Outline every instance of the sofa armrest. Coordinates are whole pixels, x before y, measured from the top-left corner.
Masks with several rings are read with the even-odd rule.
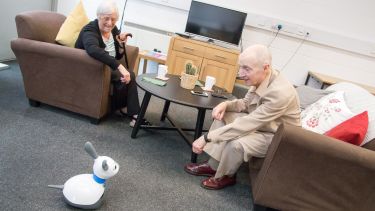
[[[110,68],[89,56],[84,50],[71,48],[55,44],[20,38],[11,41],[11,47],[15,54],[19,63],[22,73],[25,87],[25,91],[28,98],[83,114],[95,118],[101,118],[107,111],[110,77]]]
[[[271,144],[262,167],[257,177],[253,191],[254,200],[256,204],[267,206],[283,210],[369,210],[374,207],[375,197],[375,152],[367,149],[356,146],[296,127],[287,125],[282,125],[277,132]]]

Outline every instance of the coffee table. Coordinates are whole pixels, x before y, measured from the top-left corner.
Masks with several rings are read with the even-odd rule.
[[[146,81],[142,80],[143,77],[155,78],[156,74],[144,74],[136,77],[136,82],[139,87],[145,91],[144,97],[141,106],[140,112],[131,134],[131,138],[136,138],[138,132],[140,128],[163,130],[176,130],[190,146],[195,140],[201,136],[202,132],[206,132],[208,130],[203,130],[203,126],[205,117],[206,110],[211,110],[220,103],[226,100],[226,99],[209,96],[207,97],[192,95],[189,90],[180,87],[180,81],[179,76],[167,74],[168,79],[166,86],[159,86]],[[183,128],[179,127],[168,113],[170,102],[198,109],[195,128]],[[161,116],[161,121],[165,121],[166,118],[171,123],[172,127],[141,125],[141,120],[144,118],[151,96],[154,96],[165,100],[164,107]],[[194,139],[190,139],[184,131],[194,131]],[[198,155],[192,152],[191,157],[191,162],[196,163]],[[217,87],[213,88],[217,90]],[[176,114],[178,119],[178,114]]]

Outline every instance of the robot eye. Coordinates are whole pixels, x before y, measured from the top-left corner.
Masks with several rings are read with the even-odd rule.
[[[116,170],[117,169],[117,165],[115,165],[114,169]]]

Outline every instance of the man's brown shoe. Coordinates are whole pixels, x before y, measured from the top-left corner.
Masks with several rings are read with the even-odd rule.
[[[201,185],[202,187],[207,189],[216,190],[221,189],[228,186],[233,185],[236,183],[236,177],[234,176],[230,177],[226,175],[220,178],[217,178],[211,177],[202,181]]]
[[[209,176],[211,177],[215,175],[216,171],[214,170],[209,166],[207,160],[206,162],[198,164],[196,163],[190,163],[186,165],[185,165],[184,169],[187,173],[198,176]]]

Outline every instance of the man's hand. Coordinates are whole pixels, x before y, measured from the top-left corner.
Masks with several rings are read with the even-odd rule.
[[[213,109],[212,114],[212,118],[217,120],[221,121],[225,113],[227,106],[228,105],[224,102],[223,102],[219,104]]]
[[[124,84],[128,84],[131,80],[130,74],[123,65],[120,64],[118,68],[119,72],[121,73],[123,77],[121,77],[121,82],[126,83]]]
[[[206,144],[206,143],[203,136],[201,136],[201,137],[195,140],[192,145],[192,151],[197,154],[201,154],[203,151],[203,149]]]

